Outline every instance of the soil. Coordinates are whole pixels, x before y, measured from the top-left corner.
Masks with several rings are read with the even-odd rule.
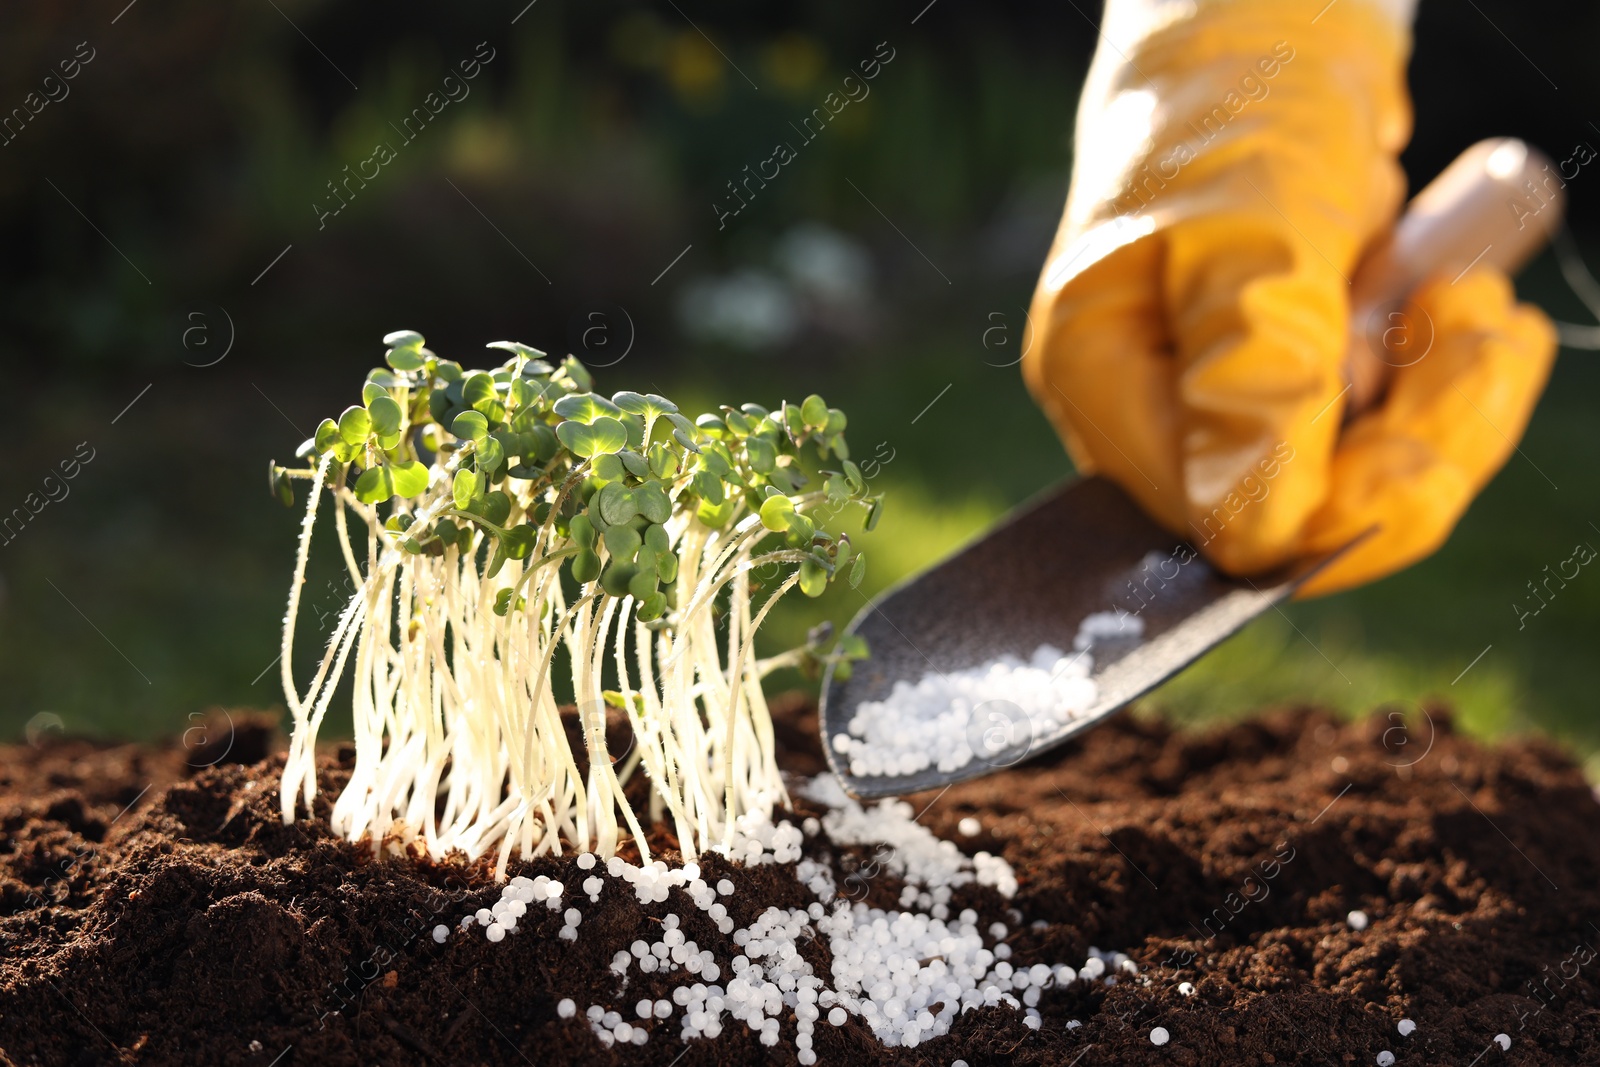
[[[1036,762],[913,800],[926,826],[965,849],[1003,853],[1021,883],[1013,901],[972,886],[957,901],[1009,926],[1014,963],[1082,963],[1089,945],[1130,953],[1146,977],[1046,991],[1037,1033],[1005,1007],[960,1015],[951,1032],[912,1049],[884,1049],[859,1020],[815,1029],[819,1063],[946,1064],[1372,1064],[1387,1049],[1399,1064],[1591,1064],[1600,1062],[1600,805],[1570,758],[1538,740],[1486,747],[1454,734],[1441,710],[1420,719],[1376,718],[1353,725],[1311,710],[1280,711],[1207,732],[1182,732],[1157,719],[1125,717]],[[318,817],[285,828],[276,812],[282,738],[239,714],[168,746],[109,745],[60,739],[0,748],[0,1061],[10,1064],[678,1064],[795,1063],[792,1018],[771,1050],[730,1019],[720,1040],[680,1043],[676,1017],[656,1027],[647,1046],[605,1051],[581,1019],[558,1019],[557,1000],[610,1004],[668,995],[672,979],[638,975],[620,998],[606,969],[610,956],[673,907],[699,944],[733,954],[701,912],[674,902],[644,908],[610,880],[575,946],[556,939],[560,913],[537,909],[500,945],[469,935],[435,944],[430,931],[498,898],[485,868],[384,855],[333,838],[321,819],[348,771],[349,750],[323,757]],[[769,903],[803,907],[810,894],[780,870],[732,868],[711,856],[705,869],[739,885],[728,907],[741,927]],[[822,767],[811,713],[792,700],[776,710],[788,765],[807,774]],[[514,871],[581,881],[570,859],[544,858]],[[892,908],[901,887],[884,873],[862,880],[872,902]],[[869,849],[840,849],[840,885]],[[970,815],[982,832],[963,837],[957,825]],[[1346,920],[1355,908],[1371,917],[1362,931]],[[1172,1035],[1164,1047],[1149,1040],[1158,1025]],[[825,969],[825,945],[805,949]]]

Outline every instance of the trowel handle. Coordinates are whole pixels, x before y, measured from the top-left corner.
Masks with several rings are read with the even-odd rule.
[[[1455,277],[1483,263],[1512,275],[1543,248],[1559,227],[1565,206],[1564,183],[1546,155],[1516,138],[1496,138],[1481,141],[1466,150],[1411,200],[1392,233],[1364,257],[1352,284],[1350,340],[1345,370],[1352,389],[1345,419],[1354,418],[1382,397],[1394,369],[1415,363],[1425,356],[1432,337],[1431,324],[1409,322],[1403,307],[1407,297],[1427,278],[1443,275]]]

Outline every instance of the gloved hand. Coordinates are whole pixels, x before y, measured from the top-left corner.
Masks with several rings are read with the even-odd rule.
[[[1410,30],[1393,0],[1198,0],[1112,0],[1079,109],[1073,181],[1064,218],[1034,296],[1024,375],[1031,392],[1052,419],[1080,470],[1105,474],[1134,496],[1154,518],[1230,572],[1248,574],[1343,545],[1374,525],[1378,531],[1308,584],[1301,595],[1324,594],[1384,576],[1436,550],[1475,495],[1509,457],[1549,373],[1556,335],[1542,313],[1516,302],[1505,276],[1480,266],[1455,283],[1437,278],[1412,296],[1411,322],[1433,324],[1427,356],[1395,371],[1385,400],[1343,429],[1350,279],[1365,248],[1392,225],[1405,193],[1397,156],[1410,134],[1410,109],[1403,78]]]

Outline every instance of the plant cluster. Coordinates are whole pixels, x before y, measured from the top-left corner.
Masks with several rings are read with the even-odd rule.
[[[651,780],[651,817],[669,817],[685,855],[732,842],[736,817],[785,801],[761,679],[776,666],[829,657],[843,669],[866,652],[858,643],[757,658],[753,637],[773,605],[793,588],[815,597],[841,572],[858,585],[865,565],[847,538],[818,528],[805,512],[819,503],[860,505],[870,529],[881,508],[848,456],[845,415],[816,396],[770,410],[750,403],[689,419],[661,395],[624,392],[600,396],[583,366],[510,341],[489,345],[511,356],[497,369],[470,372],[428,350],[420,334],[405,330],[386,336],[387,365],[368,374],[360,403],[323,422],[298,452],[304,468],[271,467],[272,489],[290,505],[296,478],[314,482],[303,520],[283,634],[281,673],[294,728],[280,796],[286,823],[315,796],[314,741],[352,656],[355,767],[331,814],[334,828],[351,839],[416,841],[436,856],[458,848],[474,859],[497,845],[500,873],[514,850],[527,857],[569,846],[611,855],[625,823],[646,856],[649,848],[622,785],[640,770]],[[293,678],[295,627],[323,487],[333,497],[336,537],[355,592],[340,614],[315,674],[303,691]],[[635,741],[615,764],[605,745],[608,708],[625,714]],[[558,689],[575,703],[586,769],[581,771],[563,722]],[[806,461],[835,468],[806,474]]]

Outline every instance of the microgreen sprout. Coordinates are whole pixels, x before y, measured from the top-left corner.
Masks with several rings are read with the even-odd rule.
[[[323,422],[298,451],[303,468],[270,467],[273,492],[292,504],[292,480],[311,480],[283,632],[281,674],[294,728],[280,791],[285,823],[316,795],[314,745],[340,679],[353,661],[354,768],[332,811],[333,828],[353,840],[419,842],[436,857],[457,848],[473,859],[497,847],[500,875],[510,857],[573,849],[612,856],[626,825],[647,857],[649,848],[622,785],[641,770],[651,780],[651,816],[669,817],[685,856],[732,844],[736,817],[786,801],[760,679],[776,667],[856,660],[865,652],[855,641],[825,652],[820,630],[803,648],[761,660],[754,652],[754,635],[778,599],[796,587],[814,598],[839,574],[858,585],[865,563],[846,537],[818,528],[805,512],[816,506],[856,504],[873,520],[880,505],[847,455],[845,414],[814,396],[770,410],[750,403],[689,419],[664,396],[628,392],[599,396],[585,367],[510,341],[489,345],[511,357],[493,370],[469,372],[425,348],[421,334],[403,330],[386,336],[387,365],[368,374],[360,403]],[[292,675],[295,630],[310,545],[324,486],[331,494],[339,546],[354,589],[310,682],[302,689]],[[562,671],[577,708],[588,770],[581,774],[561,719],[553,680]],[[624,710],[635,740],[616,764],[606,748],[607,707]],[[808,478],[804,460],[824,468]]]

